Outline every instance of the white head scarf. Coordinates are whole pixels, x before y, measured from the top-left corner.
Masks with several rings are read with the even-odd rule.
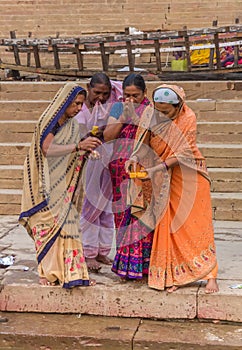
[[[171,89],[167,87],[162,87],[155,90],[153,98],[154,103],[155,102],[161,103],[178,104],[180,101],[178,95]]]

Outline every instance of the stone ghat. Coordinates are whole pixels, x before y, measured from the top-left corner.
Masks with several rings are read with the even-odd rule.
[[[197,141],[202,152],[206,158],[209,172],[212,180],[211,189],[213,212],[214,220],[242,220],[242,180],[241,176],[242,166],[242,81],[200,81],[194,82],[184,81],[179,83],[185,90],[187,98],[187,104],[196,112],[198,123]],[[47,106],[63,82],[0,82],[0,192],[0,215],[18,215],[20,211],[20,202],[23,183],[23,163],[29,146],[36,121]],[[150,97],[152,90],[163,82],[161,81],[147,81],[148,95]],[[85,88],[87,80],[77,82]]]

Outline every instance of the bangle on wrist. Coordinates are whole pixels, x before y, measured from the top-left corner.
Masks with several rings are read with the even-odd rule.
[[[75,150],[77,153],[79,150],[78,143],[76,143]]]
[[[72,149],[71,153],[77,152],[78,151],[77,147],[78,149],[78,144],[75,143],[75,145],[74,149]]]

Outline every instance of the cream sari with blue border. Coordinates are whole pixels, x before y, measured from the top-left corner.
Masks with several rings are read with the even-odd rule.
[[[75,152],[62,156],[45,158],[41,148],[46,136],[52,131],[68,106],[83,88],[73,83],[67,83],[59,90],[51,103],[44,112],[37,123],[29,151],[24,164],[24,184],[19,222],[23,225],[34,240],[37,256],[39,276],[53,283],[58,283],[65,288],[70,288],[81,285],[89,285],[89,278],[83,252],[81,234],[79,227],[79,214],[76,208],[77,202],[77,189],[85,161],[83,152]],[[73,144],[79,142],[79,126],[77,120],[70,119],[60,127],[54,137],[54,143],[62,145]]]

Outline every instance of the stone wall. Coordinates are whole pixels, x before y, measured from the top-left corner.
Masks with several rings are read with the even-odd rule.
[[[68,36],[80,36],[84,34],[96,32],[117,32],[124,31],[124,27],[134,27],[140,30],[166,30],[181,29],[185,26],[192,28],[211,27],[214,21],[217,21],[217,25],[221,26],[234,24],[237,18],[237,23],[242,21],[242,0],[221,0],[217,1],[213,0],[186,0],[186,2],[178,0],[156,0],[152,1],[146,0],[142,1],[138,0],[96,0],[92,2],[88,0],[13,0],[10,2],[7,0],[0,0],[0,37],[9,37],[9,31],[16,31],[17,37],[26,37],[30,31],[33,37],[42,37],[55,36],[57,32],[61,37]]]

